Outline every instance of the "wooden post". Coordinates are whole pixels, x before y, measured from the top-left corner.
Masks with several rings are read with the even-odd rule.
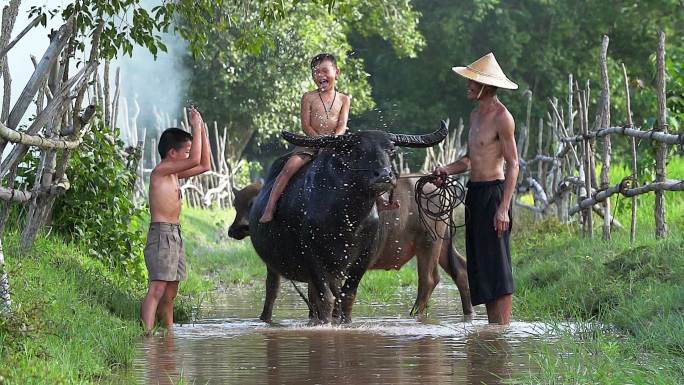
[[[607,53],[609,42],[609,37],[604,35],[602,45],[600,56],[601,77],[602,85],[601,95],[599,109],[597,119],[597,129],[610,127],[610,91],[607,64]],[[601,172],[601,189],[605,189],[609,187],[609,176],[611,164],[611,158],[612,152],[610,135],[605,135],[603,139],[603,162]],[[610,200],[606,199],[603,203],[603,209],[605,213],[603,224],[603,240],[610,240],[611,236],[611,222],[612,222],[610,206]]]
[[[574,135],[574,122],[573,101],[573,75],[569,73],[568,78],[568,114],[567,135]]]
[[[103,72],[103,78],[104,108],[104,119],[106,127],[113,127],[111,117],[112,119],[111,110],[112,110],[110,92],[110,60],[105,60]]]
[[[658,34],[657,63],[657,82],[658,112],[657,125],[654,131],[663,132],[667,132],[667,121],[665,71],[665,35],[662,30]],[[662,238],[667,235],[666,212],[664,191],[659,190],[655,192],[655,207],[654,211],[656,227],[656,238]],[[667,144],[658,142],[656,154],[656,182],[664,182],[666,179],[666,168],[665,159],[667,151]]]
[[[521,159],[527,159],[528,147],[529,143],[530,127],[531,121],[530,123],[531,114],[532,94],[531,90],[526,90],[524,94],[527,96],[527,102],[526,121],[523,138],[524,142],[521,144],[522,148],[522,152],[519,154]]]
[[[591,181],[591,147],[588,139],[583,140],[584,181],[585,183],[586,197],[590,196],[592,190]],[[580,120],[580,129],[583,134],[587,134],[588,130],[587,123],[585,119],[585,111],[586,107],[585,103],[586,99],[585,100],[586,91],[580,90],[578,96]],[[585,230],[585,236],[592,238],[593,236],[593,229],[592,212],[590,208],[584,210]]]
[[[633,124],[631,108],[631,101],[629,87],[629,82],[625,65],[622,62],[622,67],[624,79],[628,124],[630,128],[633,127]],[[631,198],[631,213],[630,236],[630,241],[632,244],[635,242],[636,228],[637,197],[636,195]],[[632,158],[631,166],[632,172],[632,177],[638,180],[637,160],[636,143],[636,138],[630,137],[631,154]]]
[[[11,307],[10,288],[8,276],[6,272],[4,260],[4,253],[2,245],[2,237],[0,237],[0,314],[5,314],[9,312]]]
[[[538,132],[537,139],[537,155],[543,155],[543,133],[544,125],[543,118],[539,118]],[[537,170],[537,180],[541,185],[543,190],[545,186],[545,182],[543,179],[543,172],[544,162],[539,160]],[[541,212],[537,212],[535,215],[535,220],[540,220],[544,217]],[[541,207],[543,204],[543,202],[539,202]]]

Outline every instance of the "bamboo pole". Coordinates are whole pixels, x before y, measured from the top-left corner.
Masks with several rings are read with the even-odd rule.
[[[103,81],[104,107],[104,115],[105,125],[110,128],[113,127],[111,117],[112,117],[111,112],[112,106],[111,108],[110,87],[110,60],[105,60],[103,72]]]
[[[591,150],[589,140],[585,139],[583,143],[584,178],[585,184],[584,188],[588,197],[592,190],[591,181]],[[587,133],[587,129],[584,111],[586,107],[585,102],[585,95],[586,91],[582,90],[579,90],[578,98],[580,119],[580,130],[585,134]],[[584,214],[585,228],[585,236],[592,238],[593,236],[593,227],[592,214],[591,210],[585,210]]]
[[[587,139],[600,138],[612,134],[618,134],[634,138],[645,139],[651,140],[651,141],[668,145],[684,144],[684,134],[671,134],[654,130],[648,131],[642,131],[638,127],[634,128],[627,125],[622,127],[612,127],[604,128],[585,134],[561,137],[560,141],[565,143],[582,142]]]
[[[544,125],[543,118],[539,118],[538,124],[537,147],[537,156],[543,156],[543,133]],[[545,186],[545,181],[543,180],[543,176],[544,162],[538,162],[537,173],[537,178],[540,184],[541,183],[540,187],[543,191],[543,186]],[[535,217],[536,220],[542,220],[542,214],[536,214]]]
[[[0,237],[0,314],[4,315],[9,313],[11,309],[11,301],[9,280],[8,275],[6,271],[4,257],[4,252],[2,242],[2,237]]]
[[[14,105],[9,115],[7,122],[7,126],[13,129],[17,127],[26,110],[47,76],[49,70],[58,58],[60,53],[66,45],[73,32],[73,28],[74,18],[72,17],[53,35],[50,45],[39,62],[36,69]]]
[[[622,67],[624,80],[626,100],[626,104],[628,124],[631,128],[633,125],[631,106],[631,101],[629,87],[629,81],[625,65],[622,62]],[[630,241],[633,245],[634,241],[635,243],[636,229],[637,196],[636,195],[631,198],[631,211],[630,234]],[[636,140],[633,136],[630,140],[632,177],[636,179],[638,176],[637,163]]]
[[[569,211],[571,216],[581,210],[583,210],[596,204],[615,194],[620,193],[624,196],[630,197],[650,192],[677,191],[684,191],[684,180],[668,180],[670,181],[656,182],[632,188],[626,188],[621,182],[615,185],[599,192],[593,196],[583,200]]]
[[[665,35],[663,31],[658,32],[657,65],[657,87],[656,91],[658,99],[658,112],[657,125],[655,130],[659,132],[667,132],[667,127],[666,90],[664,60],[665,62]],[[658,189],[655,193],[655,205],[654,212],[656,227],[656,237],[661,238],[665,237],[667,233],[666,213],[664,192]],[[657,144],[655,173],[656,175],[656,182],[664,183],[666,176],[666,166],[665,159],[667,151],[667,146],[663,143]]]
[[[597,119],[597,127],[610,127],[610,90],[607,65],[607,53],[609,42],[608,36],[604,35],[601,49],[600,58],[601,77],[602,85],[600,103]],[[603,154],[601,173],[600,177],[601,181],[601,189],[609,187],[609,173],[610,175],[612,148],[610,134],[603,137]],[[611,236],[610,199],[603,200],[603,209],[605,213],[603,224],[603,240],[610,240]]]

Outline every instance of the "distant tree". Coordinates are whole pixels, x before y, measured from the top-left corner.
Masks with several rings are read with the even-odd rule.
[[[380,36],[392,46],[391,56],[415,57],[424,42],[416,28],[418,15],[406,1],[354,0],[341,3],[330,11],[314,3],[301,2],[293,5],[289,12],[267,23],[256,9],[242,8],[233,4],[224,4],[221,13],[240,16],[239,23],[221,28],[211,27],[205,30],[190,28],[192,21],[185,18],[179,29],[202,35],[206,42],[200,59],[196,60],[189,55],[187,63],[192,68],[189,89],[189,98],[200,106],[207,120],[216,120],[222,125],[227,125],[230,141],[240,154],[250,139],[254,138],[252,149],[258,152],[261,145],[277,142],[277,135],[282,129],[299,131],[299,104],[303,93],[313,87],[309,62],[314,55],[328,51],[336,56],[342,72],[338,85],[338,90],[352,96],[351,115],[358,114],[374,106],[362,59],[353,53],[347,37],[353,31],[364,36]]]
[[[548,97],[566,98],[567,92],[567,77],[570,72],[582,82],[591,79],[594,89],[598,91],[598,57],[602,34],[610,35],[609,65],[614,101],[612,105],[615,117],[625,117],[620,63],[625,63],[633,81],[635,123],[648,125],[655,114],[652,90],[654,82],[654,57],[657,31],[662,28],[668,36],[668,52],[684,46],[684,42],[679,36],[684,28],[684,7],[679,0],[631,1],[511,0],[415,0],[412,7],[421,14],[419,29],[427,44],[417,57],[398,59],[391,56],[392,48],[378,37],[353,36],[351,40],[353,48],[364,60],[377,107],[360,117],[364,124],[386,126],[395,131],[420,132],[437,124],[439,119],[449,115],[453,120],[462,117],[467,119],[473,104],[465,99],[464,82],[450,70],[452,66],[467,64],[489,52],[494,52],[503,69],[521,88],[517,91],[500,92],[499,96],[513,112],[519,126],[524,122],[525,106],[524,90],[531,89],[533,93],[533,112],[537,119],[546,111]],[[531,137],[536,139],[534,123]],[[591,99],[597,98],[600,92],[594,92]]]

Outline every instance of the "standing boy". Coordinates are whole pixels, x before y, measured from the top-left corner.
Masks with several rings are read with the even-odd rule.
[[[164,131],[159,140],[158,150],[162,160],[153,170],[150,177],[149,202],[151,221],[144,253],[149,279],[148,292],[141,306],[141,317],[145,332],[150,333],[154,325],[156,315],[169,330],[173,324],[173,302],[178,290],[179,281],[187,278],[185,258],[179,223],[182,198],[178,180],[191,177],[210,170],[210,149],[202,117],[196,109],[190,108],[188,112],[193,134],[177,128],[170,128]]]
[[[493,54],[489,53],[466,67],[453,67],[453,71],[467,79],[467,98],[479,104],[471,113],[467,154],[457,161],[434,170],[434,174],[439,175],[438,184],[446,175],[462,173],[470,169],[470,179],[466,199],[466,249],[469,286],[473,305],[486,304],[489,323],[508,324],[510,320],[514,288],[509,241],[511,226],[511,202],[518,174],[518,159],[514,133],[515,122],[512,116],[496,94],[497,88],[518,89],[517,85],[508,79],[498,64]]]
[[[304,94],[301,101],[301,122],[303,130],[308,136],[316,137],[326,135],[341,135],[346,133],[350,101],[348,96],[338,92],[335,87],[340,71],[332,54],[322,53],[313,58],[310,65],[313,79],[318,89]],[[292,155],[284,166],[273,185],[268,202],[260,219],[261,224],[272,221],[277,202],[292,176],[316,155],[317,150],[312,148],[296,147]]]

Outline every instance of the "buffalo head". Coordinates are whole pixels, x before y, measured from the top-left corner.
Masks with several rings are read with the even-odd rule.
[[[397,176],[392,167],[392,160],[396,152],[396,147],[424,148],[433,146],[444,140],[448,132],[448,121],[442,121],[440,129],[432,133],[419,135],[396,134],[379,131],[365,131],[350,133],[339,136],[308,137],[283,131],[281,136],[289,142],[297,146],[317,148],[335,158],[334,166],[338,175],[342,175],[342,180],[349,182],[352,186],[362,190],[366,187],[378,194],[386,191],[396,184]]]
[[[228,235],[232,238],[240,240],[250,235],[249,234],[249,213],[255,198],[262,187],[262,183],[256,182],[246,186],[242,190],[233,189],[234,198],[233,203],[236,212],[234,221],[229,228]]]

